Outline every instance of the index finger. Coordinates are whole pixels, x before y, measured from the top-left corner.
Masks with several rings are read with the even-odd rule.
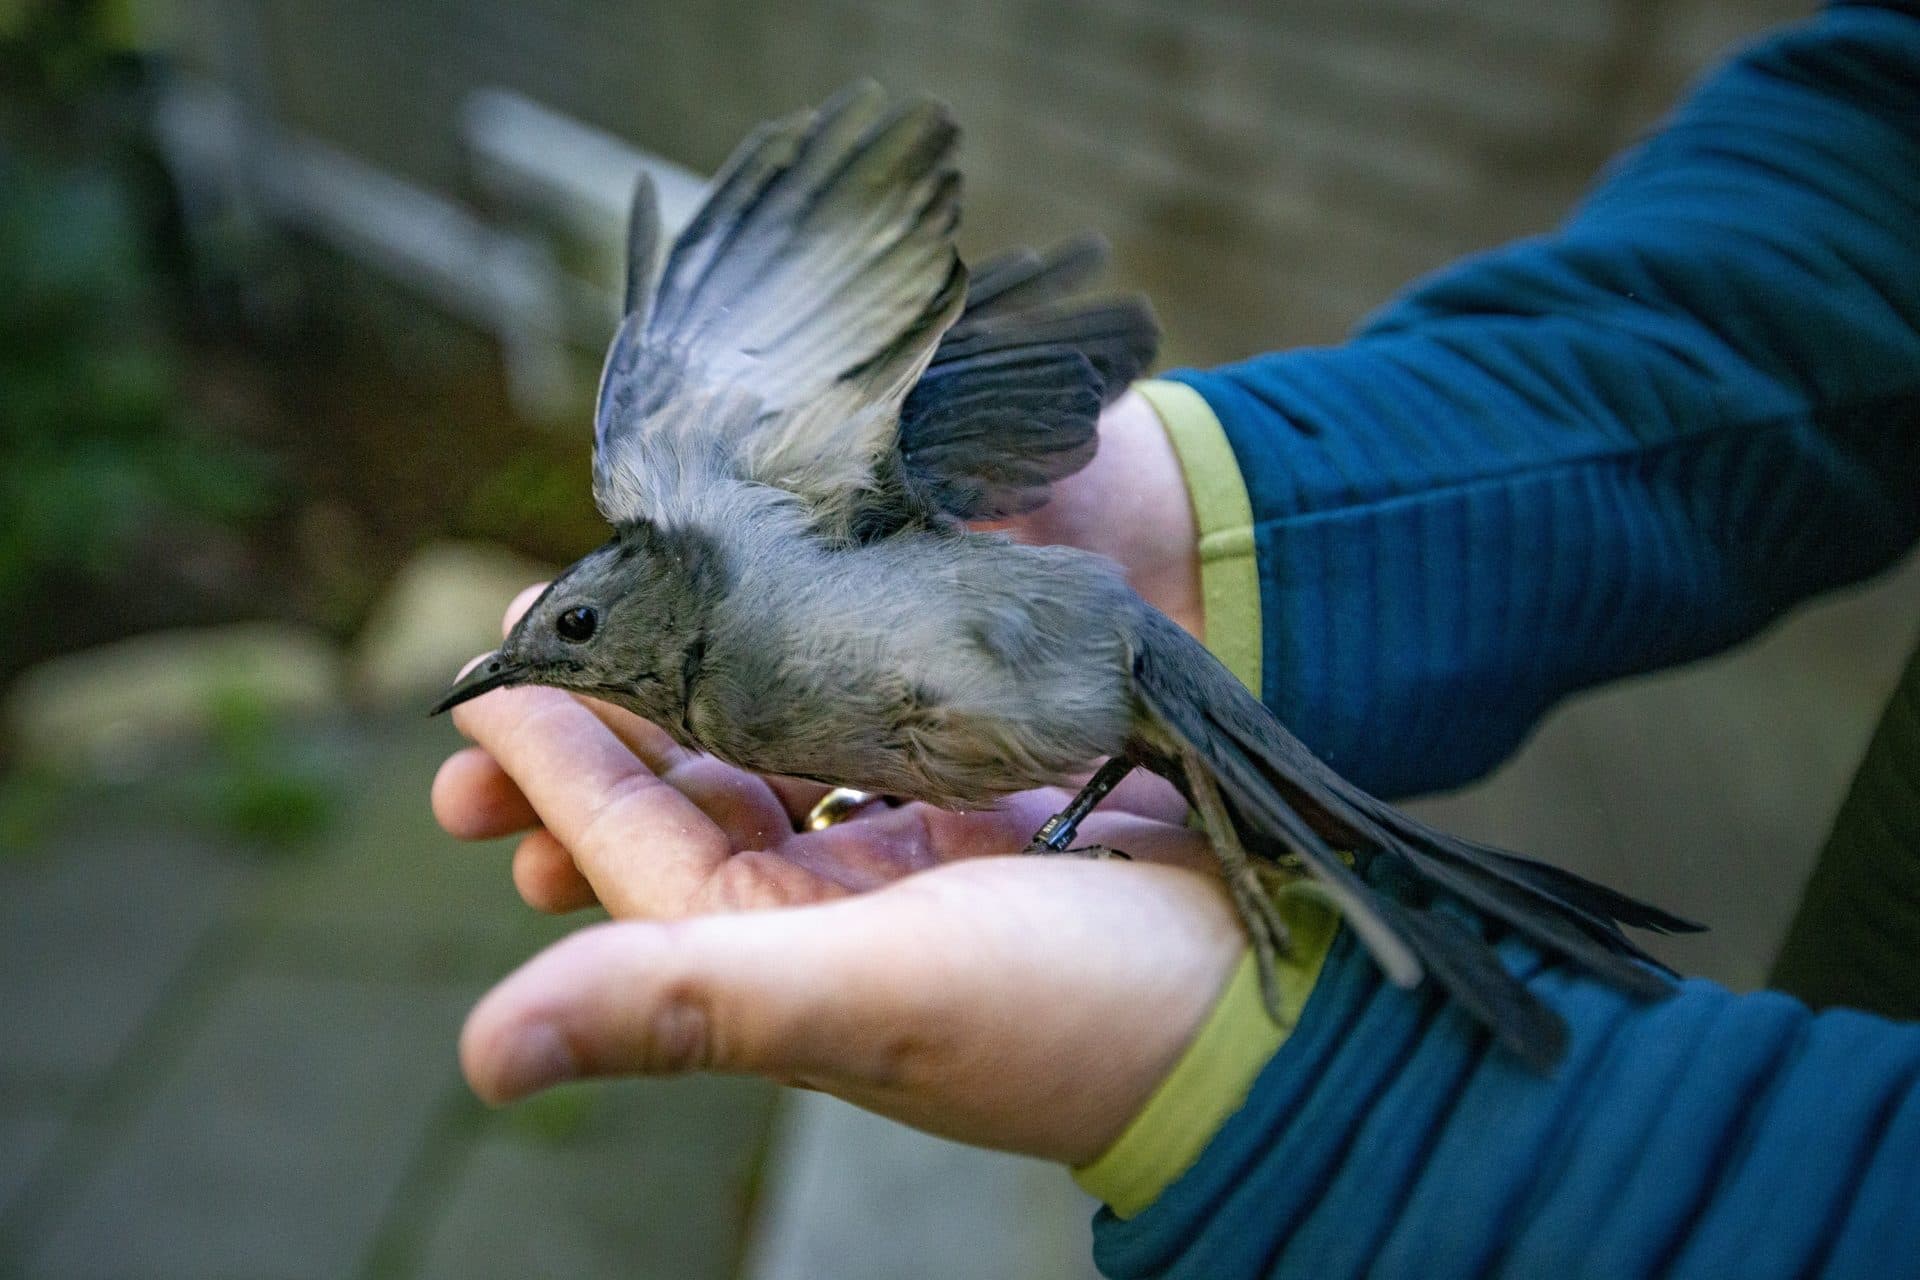
[[[496,690],[454,709],[459,728],[487,751],[514,780],[546,828],[572,852],[578,866],[609,911],[620,916],[661,917],[682,915],[731,850],[725,833],[690,799],[657,777],[598,716],[567,693],[539,686]],[[649,838],[634,839],[635,831],[649,832]]]

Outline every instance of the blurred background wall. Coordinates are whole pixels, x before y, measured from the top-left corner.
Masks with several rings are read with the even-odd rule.
[[[179,6],[178,46],[281,122],[442,193],[472,191],[461,117],[475,89],[510,88],[702,174],[710,172],[756,121],[820,100],[858,75],[946,99],[965,128],[966,246],[975,251],[1098,227],[1115,241],[1123,275],[1151,291],[1166,319],[1173,361],[1218,361],[1280,345],[1332,340],[1396,287],[1463,252],[1550,226],[1606,157],[1651,122],[1706,60],[1746,34],[1810,10],[1802,0],[1347,0],[1165,5],[1145,0],[955,0],[941,4],[843,0],[728,3],[470,2],[409,4],[192,1]]]
[[[948,100],[962,125],[969,252],[1100,229],[1115,243],[1119,283],[1149,291],[1167,327],[1169,363],[1205,363],[1339,336],[1406,281],[1463,253],[1550,227],[1608,155],[1650,125],[1705,63],[1740,38],[1810,9],[1784,0],[1413,0],[864,2],[205,0],[0,4],[0,581],[10,619],[0,647],[0,1275],[1085,1276],[1086,1206],[1058,1171],[938,1144],[814,1098],[713,1080],[580,1090],[502,1115],[484,1114],[459,1085],[450,1053],[461,1012],[486,983],[569,923],[529,921],[506,882],[503,850],[457,851],[425,817],[426,781],[453,739],[418,716],[427,692],[488,639],[511,590],[602,537],[587,494],[588,400],[612,316],[623,198],[639,165],[658,175],[672,216],[755,121],[818,101],[857,75]],[[1806,610],[1730,657],[1575,699],[1494,780],[1426,807],[1452,826],[1538,851],[1712,921],[1716,933],[1668,952],[1684,969],[1755,985],[1920,616],[1920,574],[1912,563],[1889,580]]]

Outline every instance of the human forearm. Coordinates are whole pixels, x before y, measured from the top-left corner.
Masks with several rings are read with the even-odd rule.
[[[1920,166],[1920,20],[1864,8],[1833,11],[1718,72],[1656,138],[1621,162],[1561,231],[1465,262],[1414,288],[1345,347],[1285,353],[1182,378],[1200,390],[1223,422],[1248,485],[1262,576],[1265,699],[1333,765],[1376,790],[1401,793],[1461,782],[1494,765],[1558,696],[1598,681],[1707,653],[1743,637],[1810,592],[1861,577],[1886,564],[1920,532],[1920,342]]]
[[[1920,1218],[1912,1192],[1920,1175],[1920,1030],[1845,1011],[1816,1017],[1781,995],[1736,996],[1704,982],[1689,982],[1668,1002],[1642,1005],[1509,947],[1508,961],[1567,1018],[1575,1036],[1568,1060],[1551,1076],[1533,1075],[1489,1046],[1458,1010],[1385,984],[1349,935],[1340,937],[1298,1026],[1194,1166],[1129,1221],[1104,1213],[1095,1228],[1102,1273],[1117,1277],[1176,1277],[1418,1275],[1428,1280],[1487,1275],[1831,1275],[1873,1277],[1916,1274],[1912,1243]]]

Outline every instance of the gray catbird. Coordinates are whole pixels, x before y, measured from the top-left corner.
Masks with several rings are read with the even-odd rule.
[[[1393,981],[1410,987],[1429,975],[1527,1062],[1545,1068],[1565,1052],[1565,1025],[1504,969],[1462,907],[1634,993],[1656,997],[1671,985],[1619,926],[1675,931],[1698,927],[1556,868],[1434,832],[1350,785],[1317,760],[1197,642],[1134,594],[1112,562],[1070,548],[1026,546],[964,524],[1030,509],[1094,453],[1099,410],[1150,362],[1158,332],[1144,301],[1078,299],[1103,254],[1097,240],[994,258],[969,276],[953,248],[959,181],[949,162],[957,131],[942,107],[922,100],[888,111],[876,87],[856,86],[822,108],[761,127],[733,156],[655,274],[658,221],[650,187],[641,182],[631,222],[625,313],[606,364],[596,409],[595,498],[616,534],[557,578],[491,655],[449,691],[437,711],[501,686],[540,683],[602,698],[657,723],[681,742],[753,771],[800,776],[950,807],[984,806],[1013,791],[1060,783],[1108,761],[1034,840],[1035,850],[1067,850],[1080,819],[1134,766],[1171,779],[1198,811],[1254,945],[1271,1006],[1273,960],[1288,944],[1265,879],[1282,864],[1313,874]]]

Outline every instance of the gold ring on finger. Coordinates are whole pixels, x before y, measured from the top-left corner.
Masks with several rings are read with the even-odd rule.
[[[849,820],[880,799],[878,795],[850,787],[836,787],[820,799],[809,811],[804,821],[803,828],[809,831],[821,831]]]

